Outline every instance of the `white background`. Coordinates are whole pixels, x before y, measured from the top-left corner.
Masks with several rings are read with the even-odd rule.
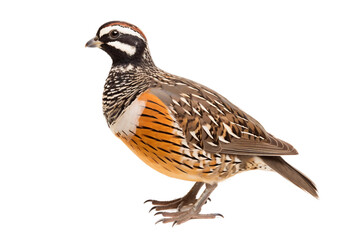
[[[359,181],[359,148],[360,10],[358,1],[277,1],[167,1],[32,1],[2,1],[0,8],[1,59],[0,82],[0,239],[141,239],[288,239],[359,239]],[[155,63],[166,71],[195,80],[216,90],[261,122],[270,133],[293,144],[301,154],[284,158],[312,179],[319,188],[320,200],[316,200],[275,173],[257,171],[240,174],[220,184],[211,197],[213,201],[202,208],[204,213],[221,212],[226,218],[213,220],[194,220],[176,227],[153,223],[160,218],[148,213],[151,205],[144,205],[143,201],[150,198],[167,200],[182,196],[190,189],[192,183],[166,177],[149,168],[136,157],[109,131],[102,115],[101,102],[103,84],[111,64],[110,58],[99,49],[85,49],[84,44],[94,36],[99,26],[109,20],[123,20],[137,25],[146,34]]]

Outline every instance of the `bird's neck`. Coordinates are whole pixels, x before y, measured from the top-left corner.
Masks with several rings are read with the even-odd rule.
[[[149,78],[150,72],[157,68],[153,65],[153,66],[134,65],[130,64],[113,65],[107,78],[104,86],[103,97],[103,112],[105,116],[109,126],[120,116],[123,112],[138,96],[149,88],[153,82]]]

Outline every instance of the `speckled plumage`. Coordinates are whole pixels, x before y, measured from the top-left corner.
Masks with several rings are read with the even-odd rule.
[[[286,163],[280,156],[297,154],[295,148],[289,144],[267,133],[260,123],[216,92],[196,82],[167,73],[156,67],[151,58],[144,34],[136,26],[123,22],[111,22],[101,26],[95,38],[88,42],[87,46],[98,46],[108,53],[113,59],[113,64],[105,84],[103,95],[103,111],[109,126],[116,136],[120,138],[132,151],[147,164],[156,170],[168,176],[197,182],[194,187],[185,197],[171,201],[152,201],[157,211],[177,208],[178,212],[173,213],[165,212],[159,212],[165,217],[162,222],[173,222],[179,224],[195,218],[213,218],[220,215],[214,214],[200,214],[201,207],[219,182],[242,171],[257,169],[274,170],[304,190],[317,197],[316,187],[309,179]],[[200,198],[196,200],[196,194],[205,182],[206,188]]]

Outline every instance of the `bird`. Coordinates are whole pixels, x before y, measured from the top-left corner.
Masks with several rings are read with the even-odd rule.
[[[156,222],[171,223],[176,226],[192,219],[211,219],[224,216],[218,213],[201,213],[202,206],[210,200],[210,195],[221,182],[241,172],[252,170],[262,170],[275,171],[300,188],[318,199],[318,192],[316,186],[309,178],[286,162],[282,156],[298,154],[297,150],[290,144],[273,136],[256,120],[214,90],[194,81],[174,75],[162,70],[155,65],[150,54],[147,38],[139,28],[132,24],[122,21],[112,21],[101,25],[94,37],[86,43],[86,47],[97,47],[106,52],[112,58],[112,65],[104,86],[102,101],[103,110],[108,126],[116,137],[122,140],[142,161],[155,170],[169,177],[195,182],[193,186],[185,196],[170,201],[146,200],[152,204],[155,214],[163,217]]]

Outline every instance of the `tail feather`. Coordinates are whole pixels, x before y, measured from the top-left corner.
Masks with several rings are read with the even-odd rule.
[[[315,185],[312,181],[299,171],[290,165],[286,162],[285,162],[283,158],[279,156],[262,156],[261,158],[268,166],[281,175],[290,181],[297,186],[310,194],[316,198],[318,198],[318,196],[317,189]]]

